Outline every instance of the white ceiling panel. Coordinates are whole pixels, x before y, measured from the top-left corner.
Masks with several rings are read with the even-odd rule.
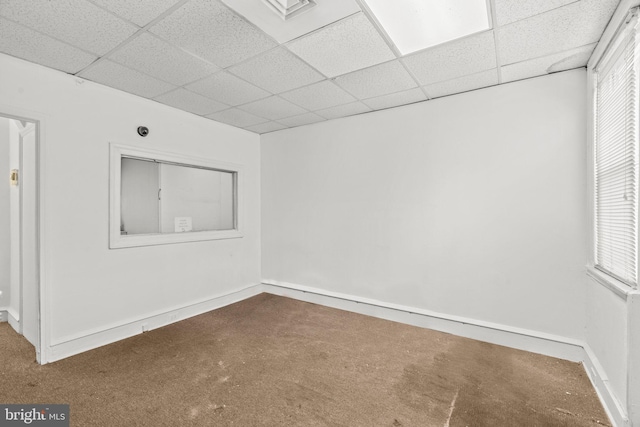
[[[159,80],[111,61],[105,60],[101,60],[86,70],[80,73],[80,77],[147,98],[152,98],[169,91],[175,88],[175,86]]]
[[[245,127],[267,122],[268,120],[254,115],[236,108],[221,111],[207,116],[208,118],[234,126],[239,127]]]
[[[159,102],[172,106],[176,108],[191,112],[198,115],[207,115],[228,108],[228,106],[195,93],[189,91],[182,88],[179,88],[175,90],[159,96],[153,99]]]
[[[206,79],[187,85],[188,89],[205,96],[223,103],[234,106],[257,100],[263,98],[268,97],[270,93],[224,71],[221,71]]]
[[[583,0],[578,2],[496,29],[499,44],[500,54],[502,64],[506,65],[563,51],[597,42],[600,38],[606,25],[620,0]]]
[[[326,80],[321,82],[285,93],[280,95],[284,98],[292,102],[309,110],[318,110],[352,102],[356,100],[355,98],[337,86],[331,81]]]
[[[596,44],[592,44],[575,49],[543,57],[508,65],[501,68],[502,80],[503,83],[539,76],[549,73],[561,71],[586,66]]]
[[[435,98],[473,90],[498,84],[498,74],[496,69],[495,69],[442,82],[426,86],[425,87],[426,92],[431,98]]]
[[[272,48],[276,46],[276,42],[247,22],[231,10],[216,0],[191,0],[167,17],[151,27],[150,31],[175,44],[224,68],[247,59]]]
[[[354,102],[349,104],[333,107],[317,111],[316,113],[327,119],[334,119],[338,118],[368,112],[372,110],[367,106],[361,102]]]
[[[274,94],[286,91],[323,80],[324,76],[319,73],[296,56],[290,52],[283,48],[277,48],[239,65],[230,68],[228,71]]]
[[[77,47],[100,55],[104,54],[117,46],[137,31],[137,27],[84,0],[49,1],[19,0],[0,0],[0,14],[5,17]]]
[[[248,127],[244,128],[248,130],[260,134],[271,132],[279,130],[286,128],[285,126],[279,123],[271,121],[266,123],[255,125]]]
[[[292,127],[301,126],[318,122],[324,121],[325,119],[317,114],[311,113],[307,113],[301,115],[287,118],[278,120],[278,122],[288,127]]]
[[[370,21],[361,12],[303,37],[286,44],[288,48],[303,59],[328,77],[333,77],[395,59],[395,55]]]
[[[502,26],[517,21],[573,3],[580,0],[541,0],[525,1],[503,0],[494,0],[497,25]]]
[[[277,96],[273,96],[268,98],[253,102],[239,107],[243,110],[258,116],[273,120],[277,120],[302,114],[307,112],[303,109]]]
[[[398,60],[382,64],[341,76],[334,80],[337,84],[355,96],[360,99],[370,98],[392,93],[398,92],[417,87],[416,83],[400,62]]]
[[[284,20],[272,10],[267,1],[245,0],[224,0],[222,1],[278,41],[278,43],[284,43],[344,18],[361,10],[355,0],[316,0],[316,6],[292,19]]]
[[[173,6],[182,0],[96,0],[91,1],[132,22],[141,27],[146,25]]]
[[[76,73],[93,62],[97,57],[16,23],[0,18],[0,51],[13,56],[69,73]]]
[[[108,57],[109,59],[173,84],[180,86],[202,78],[219,70],[217,66],[195,57],[147,33],[144,33],[119,49]]]
[[[423,91],[419,88],[415,88],[406,91],[385,95],[378,97],[367,99],[363,101],[366,105],[375,110],[385,109],[407,104],[423,101],[427,99]]]
[[[416,54],[406,57],[402,60],[406,64],[422,85],[426,85],[491,69],[497,68],[494,36],[492,31],[488,31],[426,50]]]

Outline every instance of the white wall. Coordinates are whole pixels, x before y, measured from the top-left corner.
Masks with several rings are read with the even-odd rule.
[[[408,106],[262,135],[262,279],[279,281],[398,304],[582,340],[585,334],[586,192],[586,71],[575,70]]]
[[[9,307],[10,301],[10,260],[11,256],[10,233],[10,193],[9,174],[10,170],[9,163],[10,150],[9,137],[9,120],[4,118],[0,117],[0,293],[0,309]]]
[[[258,136],[184,112],[7,56],[0,55],[0,113],[7,110],[42,120],[43,175],[41,181],[43,185],[45,221],[43,235],[48,321],[45,333],[51,346],[85,335],[190,304],[233,292],[260,282],[260,149]],[[180,153],[185,155],[242,164],[245,168],[245,225],[243,238],[112,250],[108,250],[109,142]],[[135,129],[142,124],[150,129],[149,137],[140,138]]]
[[[628,297],[628,323],[629,327],[628,334],[628,351],[627,355],[628,377],[627,396],[629,417],[631,426],[640,426],[640,334],[637,332],[640,324],[640,293],[636,292]]]
[[[627,340],[628,329],[627,320],[628,316],[627,307],[627,302],[622,298],[600,284],[592,278],[587,278],[587,285],[587,327],[587,334],[586,341],[601,367],[607,373],[608,385],[623,407],[627,407],[627,357],[628,353]]]

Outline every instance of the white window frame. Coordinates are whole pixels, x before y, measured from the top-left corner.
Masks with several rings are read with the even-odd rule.
[[[625,300],[630,293],[638,289],[638,285],[632,286],[597,268],[596,269],[595,204],[595,133],[596,99],[597,76],[595,70],[600,61],[604,58],[610,45],[614,43],[619,30],[625,23],[631,10],[636,7],[640,6],[640,0],[622,0],[615,12],[588,62],[587,69],[588,110],[587,143],[588,198],[589,246],[587,266],[587,275]],[[640,246],[637,246],[638,254],[640,256]]]
[[[110,143],[110,172],[109,185],[110,201],[109,224],[109,248],[113,249],[146,246],[225,239],[242,238],[243,212],[243,178],[242,165],[208,159],[192,157],[167,152]],[[213,169],[234,174],[234,229],[228,230],[218,230],[198,231],[179,233],[137,234],[122,235],[120,227],[121,209],[121,161],[122,157],[129,157],[152,160],[169,163]]]

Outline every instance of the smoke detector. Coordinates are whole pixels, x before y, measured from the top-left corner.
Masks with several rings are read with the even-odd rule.
[[[306,12],[315,6],[317,6],[315,0],[263,0],[267,5],[285,21]]]

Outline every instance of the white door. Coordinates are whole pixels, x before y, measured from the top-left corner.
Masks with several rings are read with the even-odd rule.
[[[9,314],[14,328],[26,338],[39,351],[39,299],[37,199],[37,135],[35,123],[9,119],[0,117],[0,120],[9,120],[10,168],[18,170],[18,184],[10,188],[10,256],[10,301]]]
[[[22,321],[22,332],[24,337],[37,348],[39,319],[38,277],[37,234],[37,215],[36,196],[37,192],[36,179],[36,127],[34,123],[27,123],[26,127],[21,131],[21,218],[22,301],[21,317]]]

